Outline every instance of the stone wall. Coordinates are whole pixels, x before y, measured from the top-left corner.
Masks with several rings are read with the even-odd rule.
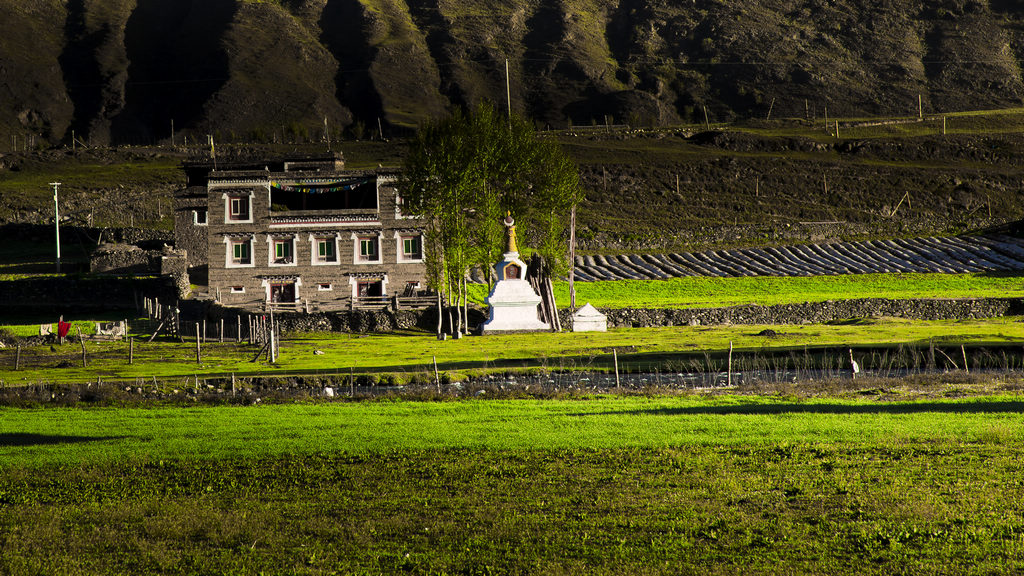
[[[284,332],[334,332],[357,333],[388,333],[396,331],[417,329],[431,332],[437,329],[437,312],[435,308],[419,310],[361,310],[306,314],[289,312],[275,313],[275,321],[279,323]],[[194,310],[181,306],[189,321],[204,319],[216,321],[222,318],[228,323],[233,323],[238,315],[244,316],[257,313],[241,309],[219,306],[215,304],[209,304]],[[473,328],[487,319],[484,312],[471,308],[469,312],[469,324]]]
[[[912,300],[862,299],[765,306],[747,305],[717,308],[671,309],[601,309],[607,316],[608,327],[641,327],[736,324],[789,324],[818,323],[872,316],[887,316],[923,320],[989,318],[1011,315],[1024,315],[1024,298],[991,298],[987,299],[924,299]],[[571,314],[568,310],[560,310],[563,326],[569,327]]]
[[[158,273],[160,268],[160,251],[146,251],[136,245],[107,243],[100,246],[94,251],[90,258],[90,272],[95,273],[140,274],[149,274]]]
[[[749,305],[718,308],[672,309],[601,309],[607,317],[608,328],[740,324],[788,324],[821,323],[873,316],[884,316],[924,320],[986,318],[1024,315],[1024,299],[1019,298],[987,299],[931,299],[909,300],[864,299],[768,306]],[[309,314],[295,313],[274,314],[284,331],[315,332],[383,333],[409,329],[435,331],[437,323],[436,309],[431,308],[417,311],[374,311],[364,310]],[[199,313],[210,319],[224,318],[232,321],[237,314],[246,315],[250,312],[210,305],[207,311]],[[486,311],[470,308],[470,329],[478,327],[487,318]],[[571,312],[564,309],[559,311],[563,328],[571,330]]]

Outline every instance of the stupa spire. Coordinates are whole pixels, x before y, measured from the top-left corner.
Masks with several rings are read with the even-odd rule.
[[[506,245],[506,253],[518,253],[518,251],[515,233],[515,224],[514,220],[511,216],[511,212],[507,210],[507,214],[503,222],[507,230]]]

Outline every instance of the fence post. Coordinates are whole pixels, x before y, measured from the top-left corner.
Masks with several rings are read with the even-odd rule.
[[[200,326],[199,322],[195,323],[196,331],[196,360],[197,364],[201,364],[201,349]]]
[[[727,376],[727,386],[732,387],[732,365],[733,347],[733,343],[734,342],[730,341],[729,353],[728,357]]]
[[[82,335],[80,327],[76,327],[77,332],[80,342],[82,350],[82,365],[85,369],[87,366],[86,348],[84,343],[84,339]]]
[[[615,374],[616,386],[617,389],[620,388],[620,383],[619,368],[617,356],[617,349],[613,349],[613,358]]]
[[[437,387],[437,391],[440,395],[441,390],[440,385],[439,375],[436,358],[436,354],[433,357],[433,365],[436,385]]]
[[[129,337],[129,357],[128,361],[129,365],[133,365],[133,357],[134,339],[133,337]]]

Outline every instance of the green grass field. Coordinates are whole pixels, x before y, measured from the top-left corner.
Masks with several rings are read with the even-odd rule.
[[[1018,455],[1024,443],[1023,405],[1017,396],[899,403],[833,399],[680,396],[669,398],[607,397],[554,401],[385,402],[239,407],[107,409],[0,409],[0,572],[7,574],[264,573],[655,574],[1011,573],[1024,569],[1024,470]]]
[[[575,282],[577,306],[589,302],[598,308],[686,308],[727,306],[747,304],[774,305],[865,298],[911,299],[918,298],[979,298],[1024,297],[1024,277],[977,274],[862,274],[849,275],[802,277],[748,277],[728,278],[688,277],[665,280],[632,280]],[[561,307],[569,306],[568,282],[554,282],[556,303]],[[472,284],[472,298],[482,303],[487,294],[486,286]]]
[[[76,339],[50,349],[49,345],[22,348],[20,370],[14,371],[17,349],[0,349],[0,378],[6,385],[33,384],[41,381],[70,383],[103,380],[173,380],[198,376],[207,377],[306,374],[391,373],[401,381],[431,371],[435,357],[440,369],[458,380],[460,374],[529,369],[566,370],[612,369],[612,350],[617,349],[621,370],[673,371],[689,359],[723,352],[732,343],[739,357],[778,351],[813,351],[828,347],[927,347],[931,344],[957,348],[962,344],[972,347],[1024,343],[1024,331],[1018,317],[953,321],[914,321],[890,318],[870,318],[824,325],[745,325],[616,329],[603,333],[547,333],[476,336],[440,342],[433,335],[420,332],[354,335],[331,333],[296,334],[285,337],[277,363],[252,362],[257,350],[244,344],[208,342],[202,346],[201,364],[196,362],[194,341],[157,340],[151,343],[135,341],[133,364],[128,365],[128,342],[86,342],[87,367],[81,365],[81,346]],[[775,330],[775,336],[761,335],[765,329]]]

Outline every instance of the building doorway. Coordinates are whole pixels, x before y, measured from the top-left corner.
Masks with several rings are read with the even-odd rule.
[[[291,303],[296,301],[296,288],[294,282],[278,282],[270,284],[270,302],[277,303]]]
[[[374,280],[372,281],[359,281],[357,284],[357,297],[361,298],[368,297],[378,297],[383,296],[383,288],[382,281],[378,280]]]

